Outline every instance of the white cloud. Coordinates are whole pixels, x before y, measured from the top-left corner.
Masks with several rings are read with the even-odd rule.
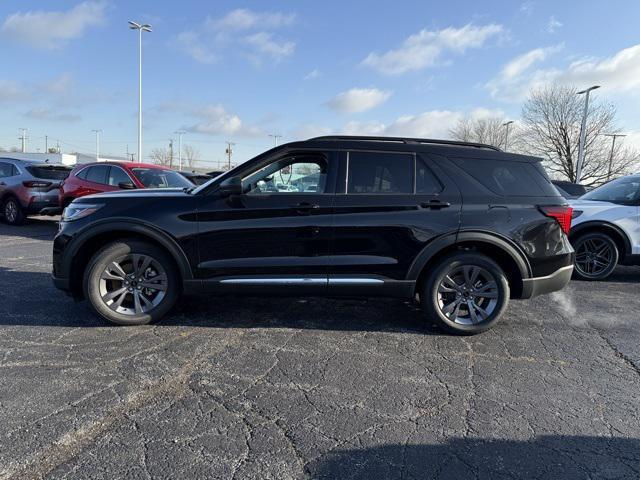
[[[523,15],[528,16],[529,16],[533,13],[535,6],[535,2],[529,0],[524,2],[520,5],[520,11]]]
[[[80,115],[68,113],[63,113],[59,112],[46,108],[35,108],[28,111],[24,114],[25,117],[38,120],[54,122],[79,122],[82,118]]]
[[[446,110],[433,110],[414,115],[405,115],[388,124],[377,122],[349,122],[341,129],[340,133],[351,135],[377,135],[424,138],[449,138],[450,130],[463,117],[482,118],[500,116],[505,115],[502,111],[482,108],[478,108],[467,112]]]
[[[206,23],[209,28],[216,30],[249,30],[257,27],[261,29],[275,29],[292,25],[296,19],[296,15],[292,13],[287,14],[283,13],[256,12],[246,9],[237,9],[230,12],[220,19],[208,19]]]
[[[315,69],[310,72],[303,78],[306,80],[310,80],[315,79],[321,76],[321,74],[319,70],[317,69]]]
[[[549,19],[547,25],[546,29],[548,33],[552,34],[556,32],[557,30],[563,26],[563,23],[558,20],[557,19],[553,14]]]
[[[73,39],[81,37],[89,27],[103,24],[105,17],[106,3],[101,1],[85,1],[67,11],[38,11],[20,12],[9,15],[2,25],[1,30],[4,35],[14,40],[28,44],[34,47],[51,50],[60,48]]]
[[[491,24],[483,26],[475,26],[470,23],[460,28],[451,27],[436,31],[423,30],[407,38],[400,47],[382,54],[372,52],[363,60],[362,64],[372,68],[381,73],[389,75],[399,75],[411,71],[421,70],[436,65],[441,59],[444,54],[449,52],[461,54],[468,50],[482,47],[488,39],[503,32],[503,26],[496,24]]]
[[[192,31],[186,31],[179,34],[175,37],[175,46],[186,53],[195,60],[200,63],[206,63],[204,64],[212,63],[218,59],[217,55],[204,43],[200,34]]]
[[[252,55],[254,60],[260,61],[265,55],[273,60],[278,61],[294,53],[296,44],[290,41],[278,41],[273,39],[273,34],[266,32],[260,32],[247,36],[243,39],[244,43],[251,46],[254,53]]]
[[[357,113],[369,110],[385,102],[391,96],[392,92],[384,91],[374,88],[354,88],[339,94],[328,102],[329,107],[336,111],[343,113]]]
[[[0,80],[0,102],[4,103],[8,102],[25,100],[31,96],[29,91],[20,84],[16,82],[8,80]]]
[[[494,97],[509,101],[521,102],[531,90],[550,83],[556,83],[581,87],[596,84],[603,85],[610,91],[614,93],[640,92],[640,44],[619,51],[612,56],[601,59],[586,58],[575,61],[563,68],[551,67],[534,69],[533,66],[548,59],[549,55],[559,50],[561,46],[538,49],[517,57],[506,65],[497,77],[488,82],[487,87]],[[544,54],[534,53],[538,50],[543,50]]]
[[[294,140],[304,140],[315,137],[320,136],[328,135],[331,133],[331,129],[327,127],[311,123],[301,125],[290,133],[289,137]]]
[[[173,38],[172,43],[175,48],[184,52],[197,62],[206,64],[213,63],[223,58],[225,52],[236,52],[247,58],[256,65],[260,65],[266,61],[273,61],[277,62],[293,54],[296,46],[296,42],[286,39],[276,38],[274,31],[294,24],[296,20],[296,15],[292,13],[266,12],[256,12],[246,9],[235,9],[219,19],[207,18],[198,28],[180,33]]]
[[[189,106],[173,104],[168,104],[160,107],[160,111],[180,111],[194,117],[199,119],[197,122],[187,127],[187,131],[212,135],[229,135],[249,137],[264,136],[265,132],[259,127],[245,124],[238,115],[227,111],[222,105],[207,105],[195,108]]]

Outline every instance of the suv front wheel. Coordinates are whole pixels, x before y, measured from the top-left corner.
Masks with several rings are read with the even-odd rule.
[[[126,240],[110,243],[93,256],[86,271],[84,282],[86,296],[97,313],[109,321],[121,325],[140,325],[149,323],[160,319],[172,308],[179,296],[179,276],[172,260],[165,251],[151,244],[136,240]]]
[[[484,255],[470,252],[460,252],[446,257],[432,269],[425,282],[421,297],[422,306],[428,317],[433,320],[444,330],[450,333],[462,335],[470,335],[479,333],[492,327],[500,318],[507,306],[510,293],[507,278],[498,264]]]

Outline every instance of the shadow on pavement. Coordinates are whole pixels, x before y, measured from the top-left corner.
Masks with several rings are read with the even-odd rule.
[[[19,237],[33,239],[48,239],[53,240],[58,228],[59,216],[52,217],[42,216],[40,217],[28,217],[23,225],[17,226],[7,225],[0,217],[0,237]]]
[[[210,328],[290,328],[349,331],[384,331],[423,334],[440,333],[426,321],[418,307],[411,303],[393,299],[340,299],[279,297],[275,298],[237,297],[231,296],[219,297],[203,295],[182,297],[171,314],[158,323],[159,326],[186,326]],[[0,266],[0,325],[20,325],[60,327],[90,327],[112,325],[93,312],[87,302],[77,302],[63,292],[54,288],[49,273],[15,271]],[[36,291],[37,295],[30,294],[26,303],[24,293]]]
[[[575,436],[542,436],[530,441],[492,440],[455,438],[443,444],[435,445],[387,445],[379,447],[334,451],[307,466],[307,472],[313,479],[432,479],[528,479],[535,478],[558,479],[636,479],[640,477],[640,439]]]

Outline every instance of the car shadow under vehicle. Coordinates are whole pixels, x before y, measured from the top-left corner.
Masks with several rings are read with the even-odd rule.
[[[498,440],[479,438],[454,438],[438,444],[393,444],[370,448],[338,449],[307,465],[306,472],[313,479],[349,478],[354,479],[449,478],[504,479],[508,478],[551,478],[576,479],[599,478],[636,479],[640,470],[640,440],[633,438],[545,435],[528,441]]]

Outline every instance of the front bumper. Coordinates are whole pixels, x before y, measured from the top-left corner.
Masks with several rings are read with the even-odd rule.
[[[574,264],[562,267],[549,275],[541,277],[536,277],[527,279],[523,279],[522,299],[527,299],[532,297],[557,291],[563,289],[570,281],[573,271],[573,265]]]

